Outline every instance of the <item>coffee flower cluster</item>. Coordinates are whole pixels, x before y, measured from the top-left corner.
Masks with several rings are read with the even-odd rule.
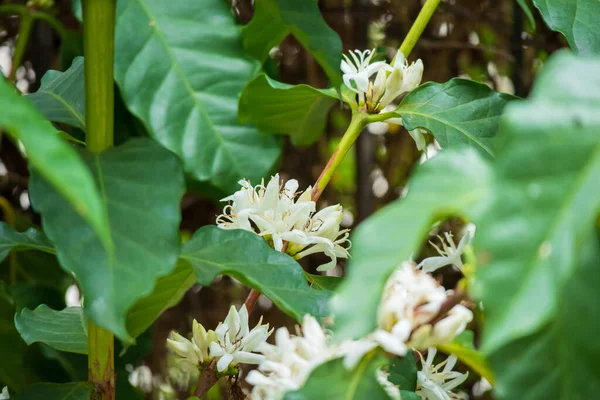
[[[216,329],[208,331],[194,319],[192,339],[188,339],[175,332],[171,333],[171,338],[167,339],[167,345],[180,357],[179,362],[181,369],[196,369],[208,366],[212,360],[216,360],[216,368],[218,372],[223,372],[239,363],[256,364],[260,363],[265,357],[255,352],[266,340],[272,332],[267,324],[262,324],[262,318],[252,330],[249,329],[248,320],[248,313],[244,304],[239,311],[232,305],[225,320],[218,325]]]
[[[393,105],[394,101],[415,89],[421,82],[423,71],[423,64],[420,59],[410,65],[402,53],[399,51],[391,64],[379,61],[371,63],[375,49],[362,51],[356,50],[350,52],[350,57],[344,55],[344,59],[341,63],[341,69],[343,73],[343,80],[347,88],[357,94],[359,108],[371,114],[383,113],[392,111],[397,107]],[[373,127],[372,132],[383,132],[387,131],[386,124],[404,125],[401,117],[392,117],[380,122],[372,122]],[[426,148],[425,130],[418,128],[409,132],[420,151]],[[379,126],[386,127],[382,130]]]
[[[472,312],[463,305],[457,304],[445,315],[440,318],[442,307],[451,293],[438,284],[431,275],[419,269],[411,262],[406,262],[394,271],[386,284],[378,315],[378,329],[361,339],[344,341],[339,344],[333,344],[326,333],[312,316],[305,316],[302,328],[302,336],[291,336],[285,327],[277,331],[274,345],[265,343],[255,350],[265,356],[258,369],[249,373],[247,380],[253,386],[252,399],[276,400],[284,398],[285,392],[300,389],[312,371],[322,363],[338,358],[343,358],[343,366],[348,370],[355,369],[365,355],[379,347],[392,354],[404,356],[410,351],[428,348],[427,360],[421,359],[422,369],[418,374],[417,394],[424,400],[438,400],[461,399],[464,395],[453,391],[466,380],[467,374],[451,371],[456,363],[456,357],[452,356],[438,365],[432,365],[436,351],[435,346],[448,343],[465,330],[466,326],[473,318]],[[390,383],[384,370],[378,370],[376,378],[391,399],[401,399],[399,388]],[[464,245],[456,248],[449,238],[453,252],[442,262],[438,260],[438,264],[451,264],[461,259],[457,249],[463,249]]]
[[[379,113],[397,98],[415,89],[421,82],[423,71],[423,64],[420,59],[410,65],[402,53],[398,52],[394,61],[390,64],[381,61],[371,62],[374,55],[374,49],[362,51],[356,50],[350,52],[350,57],[345,55],[341,63],[344,84],[352,91],[358,94],[358,105],[370,113]],[[374,80],[370,79],[375,75]]]
[[[279,175],[275,174],[266,186],[262,183],[254,187],[246,180],[238,181],[242,189],[221,200],[229,203],[217,218],[217,226],[223,229],[242,229],[253,232],[263,237],[274,249],[285,252],[296,259],[315,253],[322,252],[330,258],[330,262],[320,266],[318,271],[326,271],[336,267],[337,258],[348,258],[350,243],[348,239],[349,231],[340,229],[343,208],[339,205],[333,205],[316,212],[316,203],[311,200],[311,186],[300,194],[298,190],[299,184],[294,178],[281,187]],[[284,249],[284,242],[288,243]]]

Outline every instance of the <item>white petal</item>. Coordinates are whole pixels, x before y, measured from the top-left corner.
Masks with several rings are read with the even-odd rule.
[[[233,356],[230,354],[226,353],[218,360],[217,365],[217,370],[218,372],[222,372],[227,369],[229,365],[233,360]]]
[[[211,357],[219,357],[223,355],[224,355],[224,351],[222,347],[217,343],[215,342],[211,342],[209,346],[210,354]]]
[[[265,356],[258,354],[247,352],[242,351],[238,351],[233,354],[233,360],[237,363],[254,364],[258,364],[265,359]]]

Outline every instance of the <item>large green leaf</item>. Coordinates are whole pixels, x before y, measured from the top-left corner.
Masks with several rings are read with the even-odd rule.
[[[100,154],[83,153],[84,158],[93,172],[101,188],[110,226],[110,235],[115,247],[114,254],[109,253],[101,246],[97,236],[89,227],[57,194],[39,175],[33,174],[30,186],[31,201],[35,209],[41,213],[44,230],[55,244],[59,261],[64,268],[75,273],[84,294],[86,314],[97,324],[112,331],[123,340],[130,339],[125,327],[125,317],[128,309],[139,299],[150,294],[158,277],[168,275],[175,266],[180,246],[178,227],[181,218],[179,205],[184,189],[183,175],[177,157],[149,139],[134,139],[119,147],[110,149]]]
[[[479,216],[488,203],[490,174],[488,165],[474,149],[466,148],[459,151],[447,150],[419,167],[409,183],[409,190],[407,196],[385,207],[360,225],[352,234],[353,251],[347,276],[339,287],[333,301],[335,320],[336,339],[359,338],[371,332],[376,326],[376,317],[382,291],[389,276],[402,262],[409,259],[419,248],[434,222],[449,216],[462,215],[472,218]]]
[[[337,88],[341,86],[342,80],[340,68],[342,48],[342,43],[337,33],[330,28],[322,17],[318,5],[313,1],[283,0],[260,0],[255,3],[254,15],[250,23],[243,28],[244,46],[247,51],[262,62],[266,60],[271,49],[279,45],[282,40],[291,33],[316,59],[328,76],[333,86]]]
[[[533,0],[545,21],[551,29],[561,32],[567,39],[571,47],[578,52],[582,54],[596,54],[600,53],[600,32],[597,27],[598,19],[597,19],[600,14],[600,1],[596,0]]]
[[[126,321],[127,329],[131,336],[135,338],[145,331],[165,310],[178,304],[181,300],[188,289],[190,289],[197,280],[191,267],[186,262],[178,262],[174,271],[169,275],[159,278],[151,294],[138,300],[128,312]]]
[[[600,358],[600,344],[598,337],[600,314],[600,304],[598,290],[600,286],[600,242],[593,234],[586,243],[578,247],[577,267],[558,295],[560,306],[557,310],[552,321],[540,327],[534,334],[512,341],[491,354],[490,361],[496,375],[496,398],[503,400],[521,399],[526,400],[580,400],[595,399],[600,391],[600,367],[597,362]]]
[[[239,114],[241,123],[251,122],[258,128],[265,132],[272,133],[280,133],[289,135],[293,144],[299,146],[312,144],[323,133],[328,113],[331,105],[340,100],[334,89],[317,89],[307,85],[290,85],[274,81],[264,74],[260,74],[245,87],[240,99]]]
[[[598,181],[600,174],[600,115],[597,111],[600,106],[600,59],[581,59],[565,52],[556,56],[548,62],[537,81],[530,100],[508,108],[503,123],[506,142],[494,165],[496,199],[489,211],[480,221],[475,244],[480,264],[474,294],[483,300],[486,314],[483,349],[490,353],[518,338],[533,334],[554,319],[557,311],[561,306],[560,292],[578,266],[577,256],[578,250],[600,210],[600,187]]]
[[[67,124],[83,130],[85,125],[85,102],[84,79],[84,68],[83,57],[78,57],[73,60],[72,66],[64,72],[50,70],[41,78],[41,86],[37,92],[26,96],[46,118],[52,121]]]
[[[253,126],[239,126],[237,119],[238,97],[246,83],[255,75],[258,69],[257,63],[245,58],[241,42],[240,28],[236,25],[227,3],[220,0],[209,0],[184,3],[167,2],[160,0],[123,0],[118,2],[116,36],[115,77],[128,108],[143,121],[151,135],[163,145],[180,156],[186,169],[195,179],[206,181],[226,191],[234,190],[240,178],[259,180],[269,172],[280,152],[280,148],[275,137],[261,135]]]
[[[34,385],[26,389],[22,395],[14,397],[14,400],[89,400],[92,388],[92,384],[87,382],[74,382],[61,384],[51,383],[42,383]]]
[[[312,288],[323,290],[330,290],[332,291],[336,289],[343,280],[343,278],[341,277],[334,276],[316,275],[308,273],[305,273],[306,278]]]
[[[404,126],[409,130],[424,128],[431,132],[444,149],[466,144],[476,148],[482,152],[493,156],[496,149],[496,135],[501,114],[506,104],[516,97],[503,93],[495,92],[485,85],[473,81],[456,78],[442,84],[429,82],[412,91],[402,102],[396,112],[402,117]]]
[[[600,187],[597,180],[600,175],[600,119],[597,110],[600,105],[600,58],[581,59],[563,51],[549,61],[537,80],[530,100],[508,108],[503,125],[507,141],[494,166],[497,197],[489,211],[480,221],[475,244],[479,263],[473,294],[484,303],[486,318],[483,340],[483,350],[488,353],[496,377],[499,398],[548,399],[593,399],[600,389],[600,370],[596,361],[600,356],[600,346],[597,340],[598,321],[600,317],[600,301],[597,289],[600,284],[600,260],[598,239],[595,234],[597,217],[600,210]]]
[[[32,311],[26,308],[22,310],[15,315],[15,325],[24,341],[29,345],[35,342],[42,342],[58,350],[82,354],[87,354],[88,345],[87,334],[87,320],[84,315],[82,308],[78,307],[70,307],[60,311],[56,311],[51,309],[45,305],[41,305]]]
[[[70,204],[70,205],[82,218],[88,222],[100,237],[106,248],[111,249],[110,238],[108,234],[108,224],[105,207],[101,200],[99,191],[95,184],[91,173],[74,150],[60,138],[51,124],[42,117],[28,101],[17,94],[12,86],[4,80],[0,80],[0,127],[6,130],[22,143],[26,150],[29,162]]]
[[[343,364],[343,359],[336,359],[325,363],[315,368],[302,388],[296,391],[286,393],[284,400],[342,399],[347,400],[390,400],[389,396],[377,380],[376,371],[387,363],[386,358],[375,352],[366,355],[356,367],[350,371],[346,370]]]
[[[311,289],[308,285],[303,271],[298,263],[286,254],[278,252],[268,246],[264,239],[254,233],[242,230],[223,230],[214,226],[205,226],[195,232],[192,238],[184,244],[181,259],[192,266],[201,285],[209,286],[218,274],[223,274],[232,276],[247,286],[258,290],[274,302],[277,307],[300,322],[306,313],[317,317],[327,316],[327,303],[331,291]]]
[[[31,227],[26,232],[16,232],[11,226],[4,222],[0,222],[0,262],[8,255],[10,251],[35,250],[54,254],[53,244],[48,240],[44,234]]]

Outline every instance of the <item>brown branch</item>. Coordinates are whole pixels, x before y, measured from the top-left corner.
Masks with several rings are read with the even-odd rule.
[[[198,384],[194,392],[194,396],[196,396],[200,399],[205,396],[212,387],[216,384],[218,380],[216,368],[216,361],[214,358],[207,367],[203,371],[198,380]]]

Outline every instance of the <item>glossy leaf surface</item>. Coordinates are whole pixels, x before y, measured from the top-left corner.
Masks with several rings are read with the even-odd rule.
[[[308,286],[303,270],[297,262],[287,255],[276,251],[267,245],[263,238],[251,232],[240,230],[223,230],[214,226],[207,226],[196,231],[192,238],[184,244],[181,259],[193,267],[199,283],[206,286],[210,285],[217,275],[223,274],[231,276],[247,286],[258,290],[275,303],[278,308],[299,321],[308,313],[318,318],[327,315],[327,302],[331,292],[313,289]]]
[[[488,155],[493,156],[497,146],[496,135],[501,114],[506,104],[516,97],[503,93],[495,92],[485,85],[473,81],[456,78],[442,84],[429,82],[417,88],[404,98],[396,112],[402,117],[404,126],[409,130],[424,128],[431,132],[442,148],[450,148],[461,145],[469,145]]]
[[[44,230],[55,244],[59,261],[64,268],[75,273],[85,297],[86,314],[99,325],[114,332],[122,341],[130,339],[125,327],[125,317],[129,308],[139,299],[151,293],[157,278],[169,274],[174,268],[180,247],[179,224],[181,218],[179,205],[184,189],[183,176],[179,162],[174,155],[149,139],[136,139],[116,148],[110,149],[100,154],[83,153],[84,158],[95,176],[98,186],[102,188],[103,201],[108,211],[107,217],[110,222],[110,236],[115,248],[112,254],[103,248],[94,232],[57,194],[38,174],[33,175],[30,186],[32,205],[41,213]]]
[[[45,305],[41,305],[34,310],[24,309],[15,315],[15,325],[24,341],[29,345],[35,342],[42,342],[52,347],[57,350],[82,354],[87,354],[88,347],[87,332],[87,320],[84,315],[82,307],[70,307],[60,311],[53,310]]]
[[[227,3],[220,0],[208,0],[200,2],[177,3],[158,0],[124,0],[118,2],[115,59],[115,77],[129,110],[143,122],[151,136],[182,158],[186,172],[198,180],[207,181],[225,191],[236,190],[238,179],[247,178],[257,182],[268,173],[280,153],[280,147],[275,137],[262,135],[252,126],[240,126],[237,119],[238,97],[246,83],[256,74],[259,65],[244,55],[240,29],[236,24]]]
[[[262,131],[270,133],[280,133],[289,135],[293,144],[299,146],[312,144],[324,132],[327,116],[333,103],[340,102],[334,89],[317,89],[307,85],[290,85],[275,81],[264,74],[260,74],[245,87],[241,97],[239,110],[241,123],[251,122]]]

